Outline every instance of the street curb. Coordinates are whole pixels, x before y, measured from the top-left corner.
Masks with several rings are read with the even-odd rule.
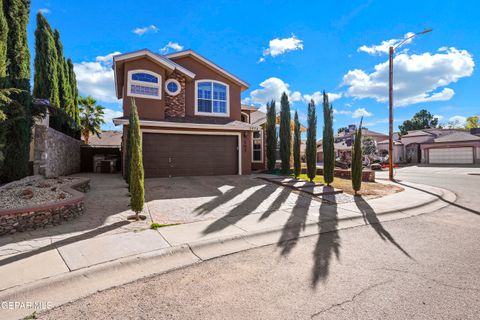
[[[99,291],[122,285],[144,278],[186,267],[208,260],[239,252],[274,244],[278,244],[314,235],[366,225],[361,213],[356,217],[346,217],[326,220],[321,224],[330,228],[319,228],[319,222],[307,219],[302,227],[302,232],[285,236],[287,230],[291,230],[293,225],[271,228],[240,234],[199,241],[122,258],[50,277],[0,291],[0,301],[51,302],[55,307],[87,296]],[[376,213],[380,222],[409,218],[439,209],[448,205],[456,200],[456,195],[450,190],[410,183],[416,188],[420,187],[437,190],[442,194],[435,194],[435,199],[403,210],[398,209]],[[20,318],[30,314],[35,310],[1,310],[0,319]]]

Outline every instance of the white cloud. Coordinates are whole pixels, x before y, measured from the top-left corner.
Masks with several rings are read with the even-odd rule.
[[[290,95],[289,85],[282,80],[275,77],[271,77],[260,83],[260,89],[256,89],[251,92],[249,97],[243,100],[245,103],[264,104],[273,100],[280,101],[281,96],[284,91],[289,95]],[[294,92],[294,98],[298,98],[297,94]]]
[[[352,117],[355,118],[365,117],[369,117],[373,116],[373,113],[369,112],[364,108],[358,108],[352,113]]]
[[[439,120],[440,121],[444,119],[444,116],[440,115],[434,115],[433,117]]]
[[[107,102],[118,102],[115,92],[114,85],[114,72],[111,67],[112,61],[112,57],[120,52],[115,52],[104,56],[100,56],[96,57],[95,61],[89,62],[87,61],[74,64],[74,68],[76,76],[78,89],[81,95],[90,95],[97,100]]]
[[[333,114],[347,115],[351,115],[353,117],[351,118],[370,117],[374,114],[368,111],[364,108],[358,108],[354,111],[346,110],[339,110],[334,108],[333,110]]]
[[[394,105],[403,106],[417,103],[450,100],[454,94],[454,90],[445,86],[456,82],[461,78],[471,76],[475,65],[472,55],[467,50],[460,50],[453,48],[444,48],[436,53],[425,53],[420,55],[404,53],[397,55],[394,59]],[[348,87],[345,95],[359,99],[370,98],[382,103],[388,101],[388,60],[386,62],[376,65],[373,72],[369,73],[359,69],[350,70],[343,78],[343,84]]]
[[[464,127],[466,123],[467,118],[463,116],[458,115],[454,115],[456,116],[453,116],[448,119],[450,123],[452,123],[454,127]]]
[[[389,47],[393,46],[394,47],[402,41],[409,37],[410,37],[415,34],[411,32],[409,32],[405,34],[403,39],[392,39],[384,41],[383,40],[381,44],[377,45],[368,46],[364,45],[362,46],[357,49],[358,52],[365,52],[372,55],[378,55],[385,54],[389,53]],[[412,42],[413,38],[412,38],[405,41],[405,44]]]
[[[282,39],[276,38],[269,41],[269,47],[263,50],[263,56],[257,62],[260,63],[265,61],[264,57],[269,56],[276,57],[284,54],[291,51],[299,50],[303,50],[304,46],[303,45],[303,40],[298,39],[294,34],[289,38],[284,38]]]
[[[105,124],[109,124],[111,123],[113,118],[122,117],[124,112],[106,108],[104,110],[104,118]]]
[[[308,94],[304,94],[303,97],[305,102],[308,103],[313,99],[316,105],[317,105],[323,102],[323,93],[319,91],[317,91],[310,95]],[[342,94],[340,93],[327,93],[329,100],[330,103],[342,97]]]
[[[42,8],[38,10],[38,11],[44,15],[46,14],[50,14],[51,12],[51,10],[47,8]]]
[[[150,32],[154,32],[154,33],[158,32],[158,28],[154,25],[150,25],[150,26],[143,27],[139,27],[132,30],[132,32],[140,36],[141,36],[146,33]]]
[[[174,51],[180,51],[184,49],[184,46],[183,46],[176,42],[169,41],[164,47],[160,49],[160,53],[165,54],[169,53],[171,50]]]

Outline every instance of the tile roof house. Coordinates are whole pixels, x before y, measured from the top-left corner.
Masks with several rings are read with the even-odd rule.
[[[470,132],[460,129],[446,129],[434,128],[432,129],[415,130],[410,131],[399,140],[395,141],[394,158],[395,162],[419,163],[434,164],[480,164],[480,137],[472,134]],[[379,143],[379,149],[388,150],[388,140]],[[395,152],[398,147],[398,153]]]
[[[334,142],[335,156],[340,157],[346,153],[351,153],[351,149],[353,144],[356,127],[355,125],[349,125],[347,130],[341,132],[334,136]],[[370,138],[376,141],[377,143],[383,140],[388,139],[388,136],[382,133],[377,132],[370,130],[367,128],[362,128],[362,136],[365,138]],[[321,139],[317,141],[317,162],[323,162],[323,145]]]
[[[127,138],[130,109],[134,98],[138,110],[143,141],[143,159],[146,178],[203,175],[249,174],[256,166],[262,166],[265,162],[262,132],[251,123],[250,114],[256,111],[252,108],[241,107],[241,92],[247,89],[249,85],[236,76],[192,50],[178,52],[163,56],[146,49],[113,56],[113,65],[117,98],[123,99],[123,116],[113,120],[114,124],[123,126],[123,146]]]

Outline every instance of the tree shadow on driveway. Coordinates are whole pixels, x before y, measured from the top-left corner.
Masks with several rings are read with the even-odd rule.
[[[227,213],[228,214],[218,219],[208,226],[203,232],[204,234],[208,234],[216,232],[222,230],[228,226],[234,224],[239,221],[246,216],[250,214],[255,211],[262,202],[275,192],[276,188],[270,184],[266,184],[260,188],[256,190],[239,204]],[[226,201],[233,199],[230,196],[223,200]],[[221,200],[217,200],[215,205],[221,205],[217,202]],[[234,192],[235,188],[229,191]],[[226,220],[229,224],[224,224]],[[237,194],[240,194],[237,189]]]
[[[387,240],[395,246],[405,255],[410,259],[414,260],[407,251],[402,248],[395,240],[391,234],[385,229],[379,220],[373,208],[360,196],[355,196],[354,199],[355,202],[362,215],[365,222],[372,226],[372,227],[380,237],[382,240],[387,241]]]

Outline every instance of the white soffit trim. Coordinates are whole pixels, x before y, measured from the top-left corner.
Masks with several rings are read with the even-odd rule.
[[[186,51],[182,51],[166,55],[167,58],[173,58],[191,55],[203,62],[207,65],[214,69],[223,74],[227,77],[233,80],[242,86],[246,89],[249,87],[249,84],[235,76],[219,66],[192,50],[184,50]]]
[[[202,135],[230,135],[237,136],[237,140],[238,162],[238,175],[242,175],[242,162],[241,133],[237,132],[228,132],[196,131],[192,131],[172,130],[150,129],[141,128],[141,133],[158,133],[175,134],[179,134]]]
[[[158,127],[169,128],[184,128],[199,129],[218,130],[241,131],[251,131],[255,129],[253,126],[249,129],[241,128],[235,126],[227,125],[208,124],[194,123],[171,122],[167,121],[142,120],[141,120],[138,122],[142,126]],[[129,125],[129,119],[116,118],[112,120],[115,125]]]

